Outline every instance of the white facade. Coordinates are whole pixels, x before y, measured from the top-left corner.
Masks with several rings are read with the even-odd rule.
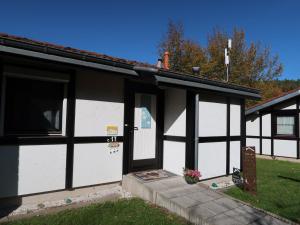
[[[123,136],[124,112],[123,89],[123,81],[120,77],[112,76],[111,74],[99,73],[94,73],[82,71],[77,75],[76,102],[75,127],[75,136],[107,136],[106,127],[108,125],[114,125],[118,127],[118,135]]]
[[[198,127],[199,133],[198,156],[198,168],[202,174],[202,179],[221,176],[227,174],[227,168],[229,173],[233,173],[233,167],[240,168],[240,162],[241,142],[240,140],[234,141],[229,141],[228,150],[227,149],[226,136],[235,137],[240,137],[241,133],[241,104],[239,99],[203,95],[199,94],[199,123]],[[227,154],[230,154],[229,162],[226,161]],[[227,120],[227,114],[228,110],[230,114],[228,122]],[[230,123],[229,133],[227,134],[227,127]],[[220,140],[218,142],[214,141],[214,137]],[[200,143],[202,139],[204,143]]]
[[[205,179],[213,177],[221,176],[226,174],[226,142],[212,142],[210,143],[199,143],[198,148],[198,168],[202,175],[202,179]]]
[[[87,136],[91,137],[104,136],[109,136],[107,133],[107,126],[112,125],[117,127],[117,136],[123,136],[124,113],[123,90],[123,79],[104,73],[96,73],[81,71],[77,77],[75,125],[75,136]],[[123,150],[122,142],[118,148],[112,149],[109,147],[109,143],[87,143],[83,144],[74,144],[74,151],[73,187],[78,187],[118,181],[122,180]]]
[[[226,100],[225,98],[221,98],[217,99],[212,97],[203,96],[199,96],[199,129],[198,133],[199,137],[222,136],[226,136],[226,130],[227,124],[226,125],[227,112],[226,114],[227,108]]]
[[[240,168],[241,162],[241,141],[231,141],[230,144],[230,173],[233,173],[233,168]]]
[[[296,100],[294,100],[290,101],[284,102],[278,105],[274,106],[274,109],[279,110],[292,110],[290,109],[294,110],[298,107],[297,106]]]
[[[123,151],[122,142],[117,150],[110,151],[107,143],[89,143],[87,144],[75,144],[74,149],[74,162],[73,181],[73,185],[76,189],[76,187],[86,186],[119,181],[122,179]]]
[[[164,131],[164,135],[174,136],[179,137],[186,137],[186,91],[181,89],[171,88],[165,89],[165,102]],[[183,169],[185,166],[186,146],[185,142],[170,141],[164,140],[163,169],[167,170],[174,173],[178,175],[182,175]]]
[[[71,79],[69,74],[59,73],[46,73],[46,80],[64,83],[64,94],[62,110],[62,132],[59,136],[50,134],[46,137],[41,137],[44,141],[51,136],[66,141],[60,144],[56,143],[20,144],[9,144],[0,146],[0,179],[6,181],[0,187],[0,198],[25,195],[66,189],[68,176],[72,176],[71,183],[72,188],[76,188],[114,182],[120,182],[124,173],[125,146],[124,141],[125,131],[129,125],[125,123],[125,82],[123,77],[104,72],[95,72],[81,69],[76,71],[75,90],[74,140],[72,152],[72,173],[68,174],[68,151],[67,126],[69,105],[68,90]],[[199,93],[199,101],[195,104],[199,112],[195,115],[198,122],[195,131],[199,138],[199,143],[194,144],[198,150],[194,160],[197,168],[203,175],[202,179],[207,179],[232,173],[233,167],[240,168],[241,124],[241,108],[240,99],[230,98],[221,97],[211,94]],[[178,88],[164,87],[163,141],[162,168],[181,176],[187,161],[187,129],[194,129],[187,126],[187,90]],[[156,124],[160,106],[157,96],[153,95],[151,99],[151,129],[142,130],[140,126],[142,118],[141,108],[135,98],[134,112],[134,127],[144,132],[138,133],[134,130],[134,143],[133,160],[139,161],[152,159],[156,157],[157,135]],[[23,70],[28,79],[45,79],[40,75],[42,71],[28,70]],[[1,117],[0,136],[4,134],[4,117],[2,108]],[[120,139],[117,145],[111,145],[112,137]],[[116,133],[110,135],[108,127],[113,127]],[[18,75],[23,69],[19,69],[10,74]],[[225,160],[230,153],[229,162]],[[230,114],[229,119],[227,114],[228,110]],[[202,138],[208,138],[204,142]],[[2,96],[5,92],[5,87]]]
[[[1,180],[0,191],[0,197],[7,197],[19,195],[24,195],[34,193],[63,189],[65,188],[65,178],[66,156],[66,145],[41,145],[15,146],[9,145],[11,146],[0,146],[0,176]]]
[[[262,136],[269,137],[271,137],[271,114],[269,113],[270,114],[262,115]]]
[[[259,128],[259,117],[250,117],[248,121],[247,119],[246,126],[246,135],[249,136],[259,136],[260,133]]]
[[[185,136],[186,134],[186,91],[181,89],[171,88],[169,88],[165,90],[165,108],[164,129],[165,129],[164,133],[165,135],[178,136]]]
[[[271,139],[262,139],[262,154],[269,155],[271,155],[271,146],[272,142],[271,144]],[[256,146],[260,146],[257,144],[256,142]]]
[[[297,156],[297,141],[291,140],[274,140],[274,155],[277,156],[291,157],[296,158]]]
[[[185,142],[165,141],[164,140],[163,168],[163,169],[171,172],[178,175],[182,175],[183,173],[183,168],[185,168],[185,160],[186,150],[186,146]]]
[[[240,136],[241,134],[241,107],[240,102],[236,100],[235,102],[233,101],[231,102],[230,107],[230,135],[233,136]]]

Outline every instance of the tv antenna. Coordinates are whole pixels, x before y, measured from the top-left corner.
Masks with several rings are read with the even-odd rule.
[[[228,39],[227,48],[226,47],[224,53],[225,55],[226,74],[226,82],[230,81],[229,80],[229,75],[230,59],[230,53],[232,46],[232,40],[230,39]]]

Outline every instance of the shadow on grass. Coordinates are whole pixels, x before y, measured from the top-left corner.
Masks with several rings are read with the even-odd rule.
[[[293,178],[284,176],[278,175],[278,178],[285,179],[296,182],[300,182],[300,180],[298,179]]]

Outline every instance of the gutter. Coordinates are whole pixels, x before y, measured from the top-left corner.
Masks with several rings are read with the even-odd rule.
[[[213,85],[206,84],[195,82],[185,80],[181,80],[172,78],[159,76],[155,76],[157,80],[158,83],[165,84],[172,84],[180,86],[187,86],[200,89],[204,89],[209,90],[223,92],[227,93],[240,95],[248,97],[254,99],[260,99],[260,94],[253,93],[245,91],[232,89],[231,88],[221,87],[220,87]]]
[[[256,99],[260,99],[261,97],[258,90],[251,89],[244,87],[239,87],[232,85],[228,84],[224,84],[220,82],[207,80],[196,77],[186,76],[174,73],[171,73],[167,71],[160,70],[157,68],[145,67],[139,66],[135,66],[133,69],[142,75],[142,74],[154,77],[157,85],[167,85],[172,84],[177,86],[190,87],[198,89],[203,89],[222,92],[240,95],[245,96],[249,98]]]

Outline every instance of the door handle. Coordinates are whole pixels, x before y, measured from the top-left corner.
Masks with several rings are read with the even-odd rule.
[[[138,127],[134,127],[134,130],[138,130]]]

